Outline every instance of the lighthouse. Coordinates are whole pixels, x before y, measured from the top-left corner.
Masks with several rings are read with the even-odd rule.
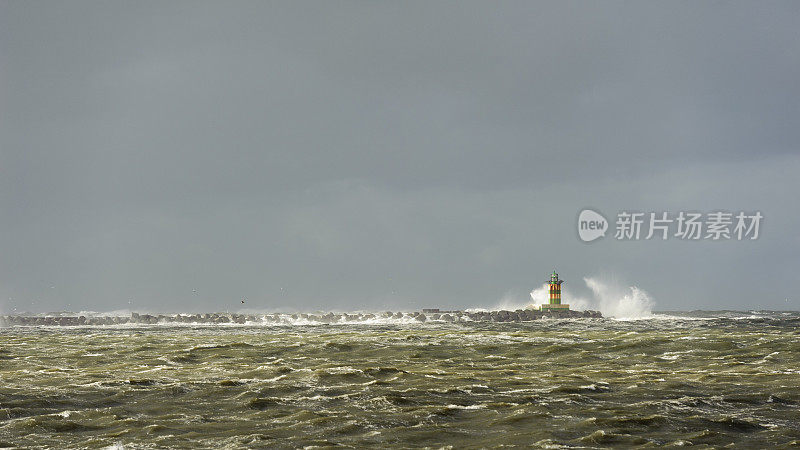
[[[540,310],[544,311],[551,310],[569,310],[569,304],[561,304],[561,286],[565,281],[560,279],[558,275],[554,270],[549,281],[549,303],[540,305]]]

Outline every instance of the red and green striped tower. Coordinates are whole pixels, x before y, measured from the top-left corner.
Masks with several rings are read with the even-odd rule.
[[[541,310],[568,310],[570,305],[561,303],[561,285],[564,281],[559,279],[558,275],[554,270],[549,281],[549,304],[541,304]]]

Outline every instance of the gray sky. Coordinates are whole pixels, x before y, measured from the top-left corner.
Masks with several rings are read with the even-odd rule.
[[[799,309],[800,191],[800,3],[794,2],[161,2],[28,2],[0,1],[0,310],[213,310],[236,308],[240,297],[258,309],[380,309],[490,306],[506,295],[523,299],[556,267],[577,295],[582,293],[583,276],[602,276],[649,291],[660,309]],[[578,241],[575,222],[578,211],[589,205],[614,220],[617,211],[761,211],[764,217],[758,241]]]

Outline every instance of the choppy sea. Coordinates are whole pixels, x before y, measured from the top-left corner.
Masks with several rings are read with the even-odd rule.
[[[383,323],[319,325],[142,325],[67,327],[0,327],[0,446],[31,448],[263,448],[286,447],[516,447],[579,448],[678,445],[766,448],[800,446],[800,312],[701,312],[664,312],[639,320],[591,319],[546,319],[523,323]]]

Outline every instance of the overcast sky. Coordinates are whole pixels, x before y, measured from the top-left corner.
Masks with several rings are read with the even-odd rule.
[[[800,223],[800,2],[350,2],[0,1],[0,311],[99,310],[215,311],[236,308],[245,296],[250,308],[268,310],[461,308],[493,305],[506,296],[522,300],[556,268],[576,295],[585,293],[582,277],[596,276],[645,289],[662,309],[799,309]],[[576,216],[583,207],[592,207],[613,221],[619,211],[761,211],[764,218],[756,241],[615,241],[611,235],[587,245],[576,237]]]

